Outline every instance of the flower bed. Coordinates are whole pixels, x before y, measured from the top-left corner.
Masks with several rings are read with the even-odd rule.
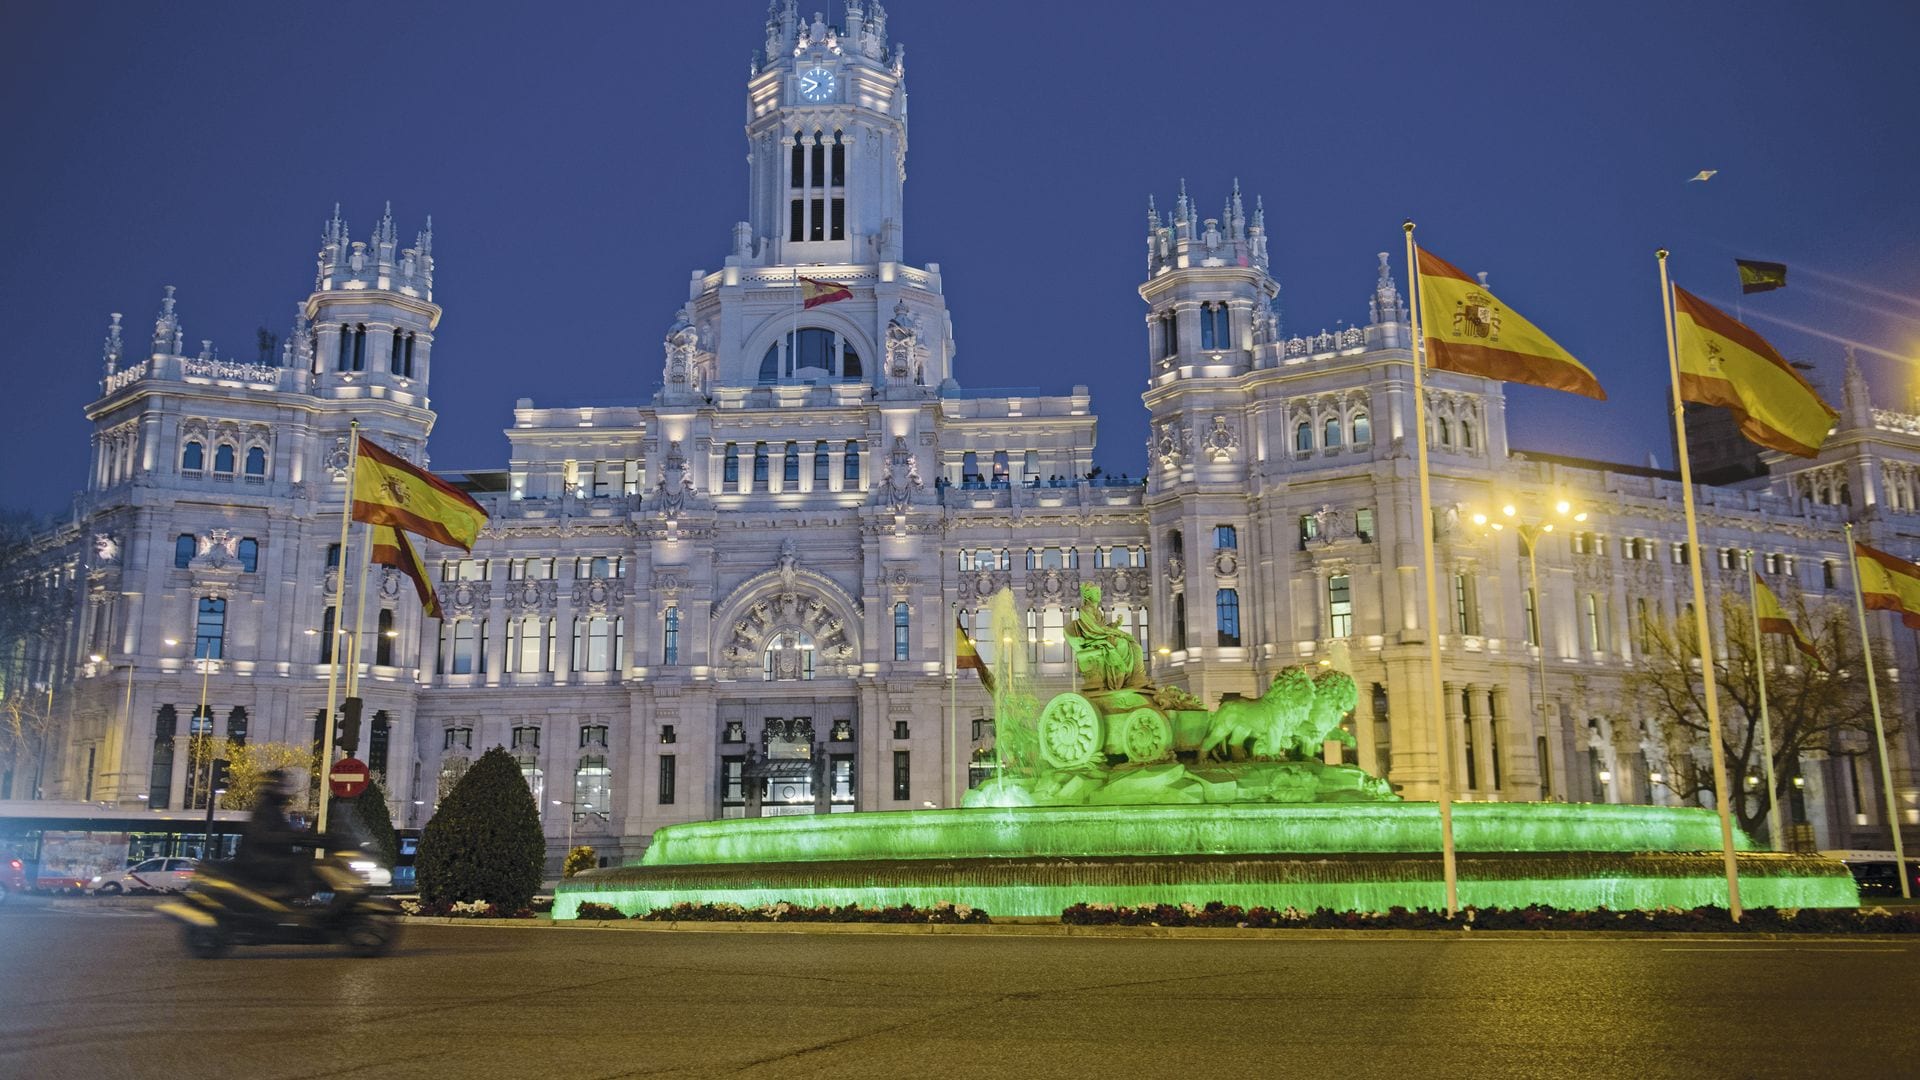
[[[783,902],[751,908],[733,904],[677,904],[669,908],[655,909],[631,918],[642,921],[671,922],[812,922],[921,924],[986,924],[992,921],[983,909],[941,901],[928,909],[904,905],[886,908],[850,905],[840,906],[804,907]],[[610,905],[582,901],[575,916],[582,920],[618,920],[628,918]]]
[[[502,910],[498,905],[483,901],[429,903],[416,900],[401,900],[400,905],[403,912],[410,916],[447,917],[481,919],[507,918],[524,919],[536,918],[551,911],[554,901],[550,898],[535,898],[529,907],[513,911]]]
[[[1076,904],[1062,911],[1061,922],[1069,925],[1102,926],[1221,927],[1279,929],[1560,930],[1920,934],[1920,910],[1804,908],[1761,908],[1745,910],[1742,921],[1734,923],[1726,909],[1717,907],[1621,911],[1606,910],[1572,911],[1536,906],[1518,909],[1463,909],[1454,919],[1433,910],[1394,907],[1385,912],[1246,908],[1214,902],[1199,908],[1192,904],[1125,907],[1101,904]]]

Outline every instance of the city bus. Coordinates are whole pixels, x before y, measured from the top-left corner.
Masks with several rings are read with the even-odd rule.
[[[204,810],[157,811],[81,801],[0,800],[0,856],[23,861],[25,885],[32,889],[51,891],[78,890],[98,874],[116,871],[153,857],[231,858],[249,817],[245,811],[216,811],[210,839]]]

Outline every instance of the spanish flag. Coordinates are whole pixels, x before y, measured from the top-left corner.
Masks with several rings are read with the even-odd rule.
[[[1798,650],[1819,665],[1822,661],[1816,649],[1791,620],[1777,597],[1766,584],[1758,572],[1754,571],[1752,575],[1753,597],[1757,622],[1761,632],[1788,636]]]
[[[1417,251],[1420,310],[1430,368],[1566,391],[1601,400],[1607,399],[1596,378],[1578,360],[1522,316],[1504,307],[1479,281],[1425,250]]]
[[[1887,610],[1901,613],[1904,626],[1920,630],[1920,566],[1856,541],[1854,545],[1859,588],[1864,607],[1870,610]]]
[[[975,671],[988,694],[995,693],[995,685],[991,674],[962,622],[956,616],[956,646],[955,665],[956,671],[963,669],[971,669]]]
[[[852,298],[851,288],[846,284],[803,277],[799,277],[799,281],[802,289],[803,309],[810,309],[822,305]]]
[[[388,525],[373,525],[371,529],[370,561],[375,564],[397,568],[411,579],[427,616],[438,619],[443,617],[436,595],[429,581],[427,570],[417,550],[404,533]]]
[[[364,437],[359,439],[352,495],[352,519],[359,521],[390,526],[469,551],[489,516],[470,496],[425,470],[418,468]]]
[[[1763,447],[1803,457],[1815,456],[1839,416],[1808,382],[1757,333],[1699,298],[1675,286],[1675,332],[1683,400],[1729,408],[1745,437]]]

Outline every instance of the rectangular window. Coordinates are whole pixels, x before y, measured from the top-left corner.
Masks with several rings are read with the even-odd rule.
[[[1457,631],[1464,635],[1474,635],[1479,632],[1477,614],[1474,609],[1471,578],[1465,574],[1455,574],[1454,579],[1454,603],[1456,619],[1455,624]]]
[[[1375,529],[1374,512],[1372,508],[1361,508],[1356,510],[1356,531],[1358,540],[1363,543],[1370,543],[1374,540]]]
[[[1064,663],[1068,658],[1068,648],[1065,636],[1065,615],[1063,609],[1055,607],[1049,607],[1043,610],[1041,620],[1041,658],[1044,663]]]
[[[830,239],[835,240],[844,239],[845,227],[845,200],[837,197],[831,200]]]
[[[377,636],[375,646],[375,665],[393,667],[394,657],[394,648],[398,635],[395,625],[395,614],[392,609],[382,608],[379,613],[377,624]]]
[[[1237,549],[1237,531],[1235,526],[1223,524],[1215,526],[1214,533],[1214,545],[1216,549],[1225,550]]]
[[[596,747],[603,749],[608,746],[608,727],[604,724],[586,724],[581,726],[579,747],[584,748]]]
[[[768,447],[765,442],[755,443],[752,478],[757,489],[764,490],[769,481],[769,467],[770,463]]]
[[[662,755],[659,759],[659,793],[658,800],[660,804],[673,804],[675,800],[675,768],[676,760],[674,755]]]
[[[573,813],[577,821],[582,815],[607,812],[611,803],[611,770],[607,766],[604,757],[595,755],[582,757],[576,770]]]
[[[1218,590],[1216,596],[1217,620],[1217,644],[1221,647],[1238,647],[1241,643],[1239,604],[1236,589],[1227,588]]]
[[[803,188],[805,184],[805,149],[797,143],[791,147],[790,162],[790,188]]]
[[[796,241],[802,240],[804,233],[804,199],[791,199],[790,204],[790,222],[789,237]]]
[[[1174,609],[1173,614],[1173,647],[1175,651],[1186,651],[1188,647],[1187,624],[1187,614],[1185,598],[1183,593],[1174,595],[1173,602]]]
[[[905,801],[911,799],[911,770],[910,751],[900,750],[893,753],[893,798],[897,801]]]
[[[830,456],[827,443],[823,442],[817,442],[814,447],[812,469],[812,477],[815,490],[825,490],[829,482],[830,468]]]
[[[472,674],[475,668],[477,623],[469,619],[459,619],[452,624],[452,662],[448,673],[456,675]]]
[[[1309,542],[1318,536],[1318,518],[1312,514],[1304,514],[1299,517],[1299,537],[1302,550],[1304,550]]]
[[[737,491],[739,484],[739,456],[737,444],[727,443],[725,449],[723,463],[723,490],[732,491]]]
[[[846,148],[843,143],[837,142],[831,146],[831,165],[830,182],[832,186],[845,186],[845,176]]]
[[[894,657],[896,661],[904,661],[910,659],[910,618],[909,605],[904,602],[898,602],[894,609]]]
[[[678,663],[680,613],[677,606],[671,606],[665,611],[663,637],[663,664],[670,666]]]
[[[1333,575],[1328,578],[1328,604],[1330,637],[1341,638],[1351,636],[1353,611],[1349,575]]]
[[[809,241],[822,241],[825,237],[825,200],[816,198],[810,201],[811,220],[808,235]]]
[[[320,644],[320,652],[319,663],[324,664],[332,664],[335,639],[336,608],[328,605],[323,612],[322,626],[319,632]]]
[[[860,471],[859,448],[857,441],[850,440],[845,444],[843,466],[843,481],[848,490],[853,490],[858,484],[860,480]],[[1002,569],[1008,568],[1003,565]]]
[[[195,639],[195,658],[220,660],[223,656],[224,634],[227,603],[225,599],[205,597],[198,600]]]
[[[744,759],[737,757],[721,758],[721,774],[720,779],[722,804],[739,805],[745,802],[744,768]]]
[[[787,490],[793,490],[798,484],[800,477],[800,467],[798,445],[793,442],[787,442],[785,449],[783,463],[783,484]]]
[[[849,755],[835,755],[830,758],[830,799],[832,804],[851,810],[855,799],[854,758]]]

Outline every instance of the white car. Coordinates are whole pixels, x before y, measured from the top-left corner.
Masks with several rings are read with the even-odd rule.
[[[86,888],[89,893],[95,895],[116,895],[124,893],[155,892],[169,893],[183,891],[191,882],[196,864],[194,860],[182,858],[151,858],[121,871],[115,871],[93,877]]]

